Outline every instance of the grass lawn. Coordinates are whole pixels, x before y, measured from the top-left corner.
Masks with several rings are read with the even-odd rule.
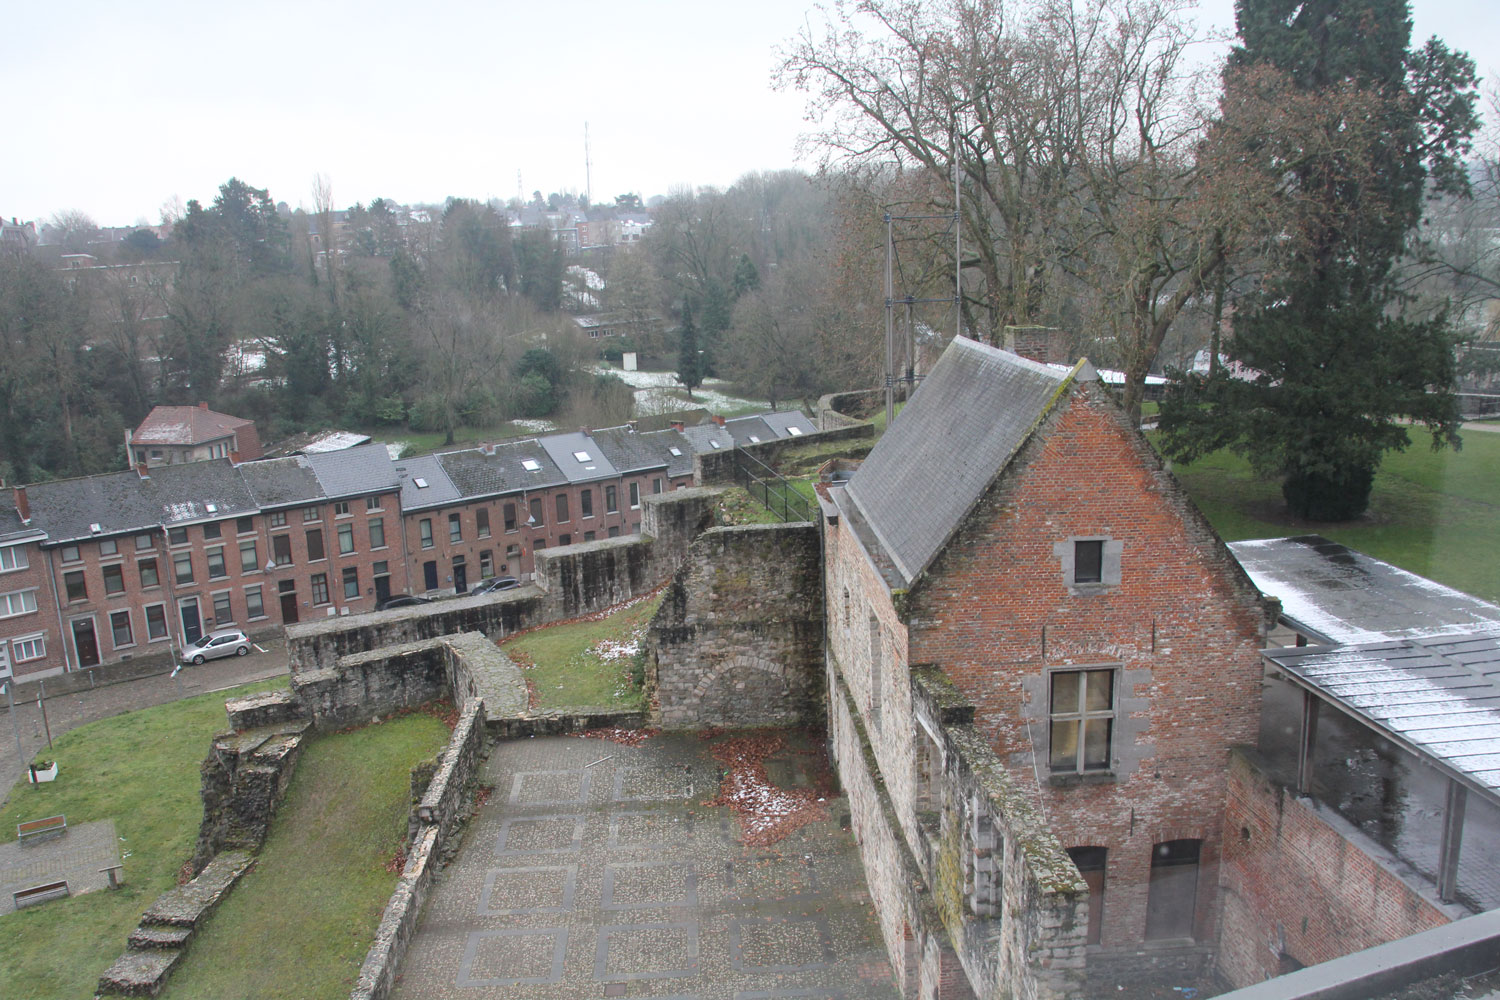
[[[1369,511],[1357,521],[1333,524],[1301,521],[1287,514],[1278,483],[1254,479],[1245,461],[1227,452],[1214,453],[1190,465],[1177,465],[1173,470],[1225,540],[1317,533],[1408,570],[1492,601],[1500,601],[1500,503],[1500,434],[1473,432],[1464,435],[1462,451],[1431,451],[1414,430],[1412,446],[1402,453],[1388,453],[1376,478]]]
[[[138,711],[82,726],[57,739],[52,755],[60,765],[56,782],[37,786],[18,784],[0,808],[0,838],[13,840],[18,822],[64,813],[70,825],[113,818],[123,854],[125,888],[94,892],[32,908],[0,918],[0,997],[36,1000],[92,996],[99,976],[124,950],[126,938],[147,906],[174,884],[177,872],[190,858],[202,816],[199,769],[213,735],[227,728],[224,702],[233,696],[285,686],[285,677]]]
[[[605,706],[629,711],[643,706],[643,691],[630,680],[635,656],[650,620],[662,600],[659,595],[635,603],[605,618],[542,627],[502,642],[502,648],[524,668],[543,708]]]
[[[194,941],[162,996],[222,1000],[273,996],[315,1000],[348,997],[384,908],[399,876],[384,867],[404,840],[409,799],[410,766],[437,753],[449,738],[448,728],[436,717],[419,711],[353,731],[318,738],[305,749],[255,868],[243,879]]]

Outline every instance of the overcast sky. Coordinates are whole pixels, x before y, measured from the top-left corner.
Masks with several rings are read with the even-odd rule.
[[[401,202],[437,202],[450,195],[505,198],[533,191],[585,190],[584,127],[589,125],[594,200],[633,190],[648,197],[682,185],[728,185],[747,171],[797,166],[796,139],[804,129],[802,96],[770,89],[775,47],[798,31],[810,6],[808,0],[757,0],[736,4],[680,0],[573,0],[563,3],[466,0],[268,0],[252,4],[101,0],[6,4],[7,57],[0,66],[6,150],[0,165],[0,214],[42,221],[62,209],[80,208],[105,226],[157,220],[163,203],[175,198],[210,201],[223,181],[234,175],[293,205],[310,205],[313,176],[328,175],[338,207],[384,195]],[[1415,39],[1435,34],[1474,56],[1483,74],[1500,78],[1500,23],[1495,0],[1414,0]],[[1200,24],[1232,29],[1232,0],[1204,0]]]

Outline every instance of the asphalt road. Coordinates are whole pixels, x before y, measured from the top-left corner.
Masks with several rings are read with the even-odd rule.
[[[81,692],[45,698],[46,726],[35,699],[17,703],[14,721],[10,716],[4,697],[0,695],[0,800],[7,796],[23,775],[25,763],[47,748],[47,730],[53,739],[85,723],[196,695],[230,688],[255,680],[271,678],[288,672],[284,637],[258,643],[264,652],[212,661],[199,666],[184,666],[175,679],[166,674],[104,686]],[[17,760],[16,737],[18,732],[24,757]]]

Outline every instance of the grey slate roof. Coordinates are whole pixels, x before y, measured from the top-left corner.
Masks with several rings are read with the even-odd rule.
[[[586,434],[578,431],[560,434],[549,435],[539,440],[541,445],[568,481],[576,483],[615,477],[618,473],[603,453]],[[575,452],[589,455],[588,462],[575,458]]]
[[[152,469],[148,480],[131,471],[29,485],[28,497],[33,517],[32,526],[46,531],[51,543],[136,531],[159,525],[227,517],[254,512],[258,507],[243,479],[227,458]],[[102,530],[93,533],[90,525],[98,523]]]
[[[690,441],[682,434],[674,430],[664,430],[641,433],[640,437],[646,440],[663,455],[666,465],[667,476],[674,478],[692,475],[694,470],[693,465],[694,452]],[[675,448],[677,454],[671,454]]]
[[[322,487],[307,460],[301,456],[243,463],[239,471],[255,499],[263,508],[299,504],[322,499],[324,495]]]
[[[664,447],[651,437],[636,432],[627,427],[616,427],[590,431],[590,436],[604,457],[621,474],[666,468],[669,455]]]
[[[462,494],[449,477],[437,455],[424,455],[399,461],[394,467],[400,479],[402,510],[407,511],[447,504],[459,499]],[[416,483],[419,478],[426,486],[420,486]]]
[[[1316,535],[1234,542],[1228,546],[1259,590],[1282,601],[1282,618],[1299,632],[1328,643],[1363,643],[1468,632],[1475,629],[1500,628],[1500,607],[1394,566]]]
[[[954,339],[908,404],[878,442],[846,487],[847,496],[900,576],[900,586],[908,585],[925,569],[988,486],[1004,470],[1063,388],[1073,379],[1092,379],[1092,370],[1084,362],[1072,373],[1064,373],[960,336]]]
[[[22,523],[19,513],[9,503],[0,506],[0,541],[12,541],[25,538],[42,537],[46,534],[41,529]]]
[[[1433,758],[1493,796],[1500,795],[1500,627],[1466,633],[1339,646],[1290,647],[1265,651],[1263,655],[1289,674],[1419,754]]]
[[[315,474],[325,493],[329,498],[374,493],[395,489],[398,484],[398,477],[386,447],[378,442],[338,451],[304,456]]]
[[[685,427],[681,433],[688,439],[694,453],[705,453],[726,450],[734,447],[734,438],[725,429],[710,421],[699,425]],[[718,446],[713,446],[716,441]]]
[[[761,443],[776,440],[780,435],[759,415],[726,420],[725,428],[733,437],[738,446]]]
[[[781,437],[797,436],[815,433],[817,429],[814,423],[800,411],[779,411],[761,415],[761,419]],[[793,434],[793,427],[799,434]]]
[[[488,455],[478,448],[440,454],[438,457],[453,484],[464,498],[492,496],[528,489],[546,488],[566,484],[567,480],[547,452],[535,438],[495,445],[493,455]],[[540,466],[536,471],[527,470],[522,463],[529,460]]]

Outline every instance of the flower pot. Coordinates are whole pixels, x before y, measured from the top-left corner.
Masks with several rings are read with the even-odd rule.
[[[28,770],[27,775],[30,782],[34,784],[54,781],[58,774],[58,763],[53,761],[45,768],[33,765]]]

